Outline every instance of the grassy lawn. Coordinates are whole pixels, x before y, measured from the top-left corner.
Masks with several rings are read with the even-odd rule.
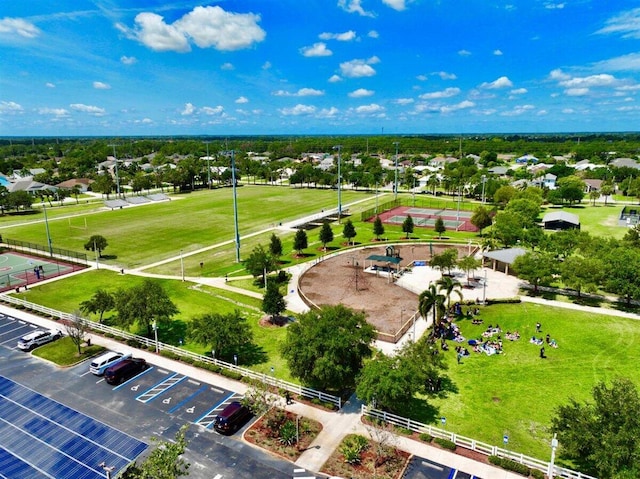
[[[543,459],[548,459],[550,438],[548,428],[555,409],[572,397],[580,401],[591,399],[591,388],[600,380],[608,381],[618,376],[627,377],[640,385],[640,372],[637,367],[640,356],[640,322],[621,318],[588,314],[526,303],[507,305],[495,305],[483,308],[480,316],[484,321],[484,325],[472,325],[470,320],[457,321],[465,339],[478,339],[489,324],[500,324],[505,354],[489,356],[471,351],[471,356],[463,359],[462,364],[458,365],[454,348],[457,343],[449,340],[450,350],[445,353],[449,368],[448,372],[458,391],[444,399],[429,400],[430,408],[416,403],[407,414],[440,427],[439,417],[446,417],[446,429],[499,446],[505,433],[509,436],[509,449]],[[539,358],[540,347],[530,343],[529,339],[534,335],[536,322],[541,322],[543,335],[550,334],[558,343],[558,349],[545,346],[547,359]],[[504,333],[516,330],[520,332],[521,340],[512,342],[505,339]]]
[[[32,353],[33,355],[52,362],[60,366],[70,366],[76,364],[99,354],[105,350],[103,347],[95,345],[80,348],[82,352],[79,356],[76,346],[69,337],[64,337],[59,340],[53,342],[42,346],[36,349]]]

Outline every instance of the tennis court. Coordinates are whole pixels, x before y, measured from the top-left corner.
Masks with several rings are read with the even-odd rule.
[[[471,222],[470,220],[474,213],[473,211],[452,209],[444,209],[426,208],[399,206],[384,212],[379,215],[383,223],[398,225],[403,224],[409,214],[412,218],[414,226],[434,228],[437,219],[442,218],[446,230],[474,232],[479,231]],[[372,217],[369,221],[373,221],[376,217]]]
[[[0,375],[0,479],[98,479],[107,477],[107,472],[103,466],[113,469],[111,473],[114,477],[149,447],[145,443],[76,411]]]
[[[56,260],[14,252],[5,252],[0,255],[0,291],[5,291],[11,289],[30,285],[57,276],[68,273],[80,268],[76,265]]]

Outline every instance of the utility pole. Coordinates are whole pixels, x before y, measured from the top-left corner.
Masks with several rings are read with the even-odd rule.
[[[231,158],[232,178],[233,200],[234,219],[235,231],[236,262],[240,264],[240,239],[238,221],[237,189],[236,181],[235,164],[235,151],[231,149]]]
[[[397,200],[398,192],[398,152],[399,142],[394,142],[395,148],[396,146],[395,153],[395,171],[394,190],[394,200]]]

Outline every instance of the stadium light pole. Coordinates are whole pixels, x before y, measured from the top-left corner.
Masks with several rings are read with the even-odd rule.
[[[485,187],[487,179],[486,175],[482,175],[481,180],[482,178],[482,187],[481,204],[484,204],[485,202]]]
[[[116,156],[116,145],[114,144],[110,144],[112,145],[108,145],[113,147],[113,155],[115,162],[115,173],[116,179],[117,195],[119,199],[120,197],[120,186],[119,179],[118,164],[118,160]]]
[[[338,182],[337,186],[338,194],[338,223],[340,224],[342,214],[341,191],[341,151],[342,145],[338,145],[333,147],[333,149],[338,151]]]
[[[52,243],[49,226],[48,221],[47,211],[45,202],[42,199],[42,204],[44,213],[45,221],[46,232],[47,240],[50,256],[53,257],[52,247]]]
[[[181,248],[180,253],[181,272],[182,281],[184,282],[185,280],[184,265],[183,256],[183,252]]]
[[[240,262],[240,239],[238,223],[238,215],[237,194],[237,190],[235,168],[235,151],[231,149],[231,157],[232,179],[233,202],[235,233],[236,260],[237,264]]]
[[[207,173],[208,189],[211,189],[211,183],[210,172],[211,174],[210,165],[209,146],[210,141],[206,141],[205,140],[207,157],[206,156],[207,162]]]
[[[398,192],[398,152],[399,142],[395,142],[392,144],[394,144],[396,148],[395,153],[395,169],[394,188],[394,200],[397,200]]]
[[[547,475],[549,479],[553,479],[554,477],[554,471],[555,467],[554,465],[555,459],[556,449],[558,446],[557,433],[554,433],[554,435],[551,442],[551,459],[549,465],[548,472],[547,470]]]

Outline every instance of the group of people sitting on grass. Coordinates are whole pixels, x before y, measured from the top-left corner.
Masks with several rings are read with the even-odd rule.
[[[510,332],[508,330],[505,336],[508,340],[513,341],[515,341],[520,339],[520,334],[518,331]]]
[[[545,344],[545,343],[554,348],[558,347],[557,341],[549,336],[551,334],[547,334],[545,338],[539,337],[539,338],[534,335],[530,340],[530,343],[541,346]]]
[[[496,326],[489,325],[486,330],[482,333],[483,338],[488,338],[492,337],[497,334],[500,334],[502,330],[498,324],[496,324]]]

